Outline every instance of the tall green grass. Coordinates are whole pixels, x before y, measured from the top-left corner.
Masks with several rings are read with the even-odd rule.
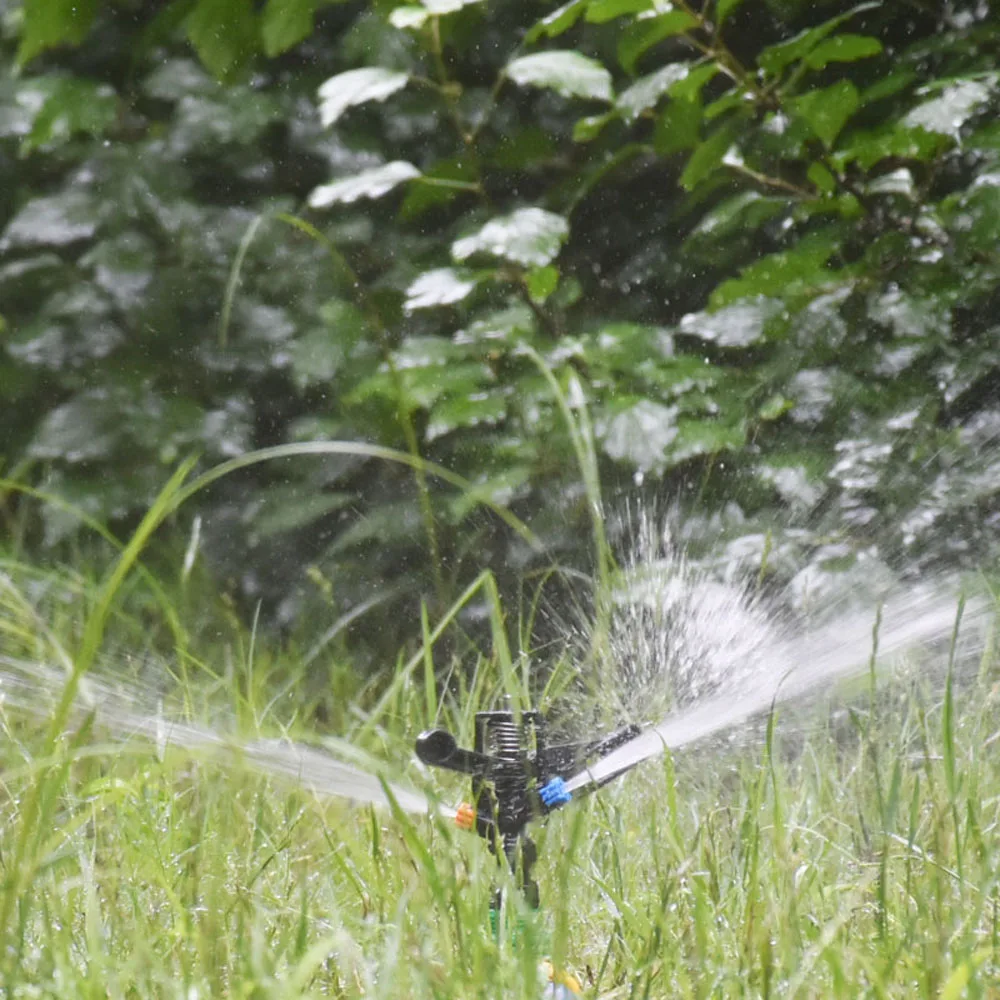
[[[164,583],[141,563],[148,539],[196,491],[241,463],[232,463],[187,485],[183,468],[102,574],[87,566],[39,568],[8,554],[0,567],[0,640],[4,656],[58,666],[67,678],[44,723],[0,701],[0,986],[9,997],[538,997],[538,962],[546,954],[577,972],[591,997],[990,997],[1000,988],[1000,783],[997,660],[991,646],[973,679],[958,685],[954,642],[944,695],[916,680],[897,683],[888,696],[852,697],[850,716],[815,707],[807,730],[772,717],[760,744],[716,745],[651,762],[607,790],[564,809],[537,831],[543,910],[530,914],[484,844],[439,819],[324,800],[240,766],[118,737],[72,708],[91,671],[160,690],[168,710],[238,735],[314,740],[325,733],[387,762],[391,776],[419,785],[450,803],[467,792],[459,777],[423,775],[412,761],[412,740],[427,725],[445,725],[468,744],[475,712],[509,695],[517,705],[557,703],[577,665],[538,658],[530,645],[536,602],[506,608],[487,570],[442,614],[423,609],[421,633],[383,679],[364,679],[327,648],[278,647],[215,604],[219,627],[201,630],[185,622],[193,582],[175,569]],[[594,606],[613,579],[589,432],[566,405],[592,507],[598,570]],[[440,639],[458,629],[458,612],[474,599],[488,607],[491,644],[452,644],[442,659]],[[507,888],[504,932],[494,938],[486,913],[495,886]],[[269,451],[240,462],[321,452],[320,445]],[[418,456],[379,454],[438,473]],[[502,511],[513,530],[528,530]]]

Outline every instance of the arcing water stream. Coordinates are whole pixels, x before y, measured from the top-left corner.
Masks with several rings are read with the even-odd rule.
[[[402,810],[413,813],[427,813],[432,807],[426,798],[415,791],[380,780],[375,773],[348,764],[316,748],[287,740],[269,739],[238,741],[208,727],[168,719],[145,702],[136,690],[111,686],[89,676],[81,689],[78,708],[81,714],[93,713],[97,725],[113,734],[118,742],[136,738],[151,741],[159,751],[171,747],[199,753],[209,753],[306,788],[321,796],[337,796],[361,803],[388,805],[386,787]],[[66,681],[63,673],[42,664],[0,657],[0,711],[9,707],[35,715],[47,715]],[[446,815],[453,815],[452,809],[440,809]]]
[[[766,638],[754,643],[749,657],[736,673],[727,659],[730,649],[726,631],[716,638],[721,657],[717,663],[706,661],[706,669],[715,668],[720,679],[715,693],[671,715],[566,784],[570,792],[607,779],[669,749],[677,749],[741,725],[773,705],[799,700],[818,693],[831,683],[864,672],[869,665],[877,637],[877,666],[881,668],[923,648],[943,646],[940,663],[948,663],[947,644],[956,629],[960,609],[957,588],[942,581],[936,586],[926,586],[898,596],[883,604],[879,621],[876,610],[846,613],[820,628],[793,638]],[[968,602],[960,623],[963,634],[977,633],[981,638],[991,610],[985,602]],[[709,651],[712,644],[711,634],[699,634],[697,638]]]

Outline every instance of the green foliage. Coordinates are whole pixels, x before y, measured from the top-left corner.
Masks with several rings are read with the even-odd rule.
[[[921,12],[885,4],[646,3],[574,0],[555,10],[444,0],[390,7],[297,0],[183,0],[146,23],[119,5],[27,4],[0,43],[25,66],[0,82],[0,162],[10,180],[0,195],[0,398],[9,417],[0,428],[5,465],[108,522],[130,521],[151,502],[178,457],[199,452],[207,462],[290,441],[360,441],[404,450],[416,461],[416,474],[357,455],[295,460],[280,470],[257,469],[201,498],[205,552],[239,596],[289,622],[305,608],[355,608],[387,580],[439,602],[489,564],[520,573],[536,558],[468,498],[443,491],[419,471],[424,457],[472,480],[481,493],[529,518],[556,559],[586,566],[588,503],[574,485],[592,447],[608,498],[636,487],[681,498],[690,544],[792,528],[806,558],[823,564],[831,537],[853,553],[922,560],[986,558],[998,469],[980,451],[999,429],[996,414],[995,304],[1000,290],[997,103],[996,14],[972,3]],[[33,545],[68,542],[76,529],[64,512],[49,511],[25,529]],[[408,624],[396,608],[382,609],[387,643]],[[330,599],[315,579],[335,580]]]

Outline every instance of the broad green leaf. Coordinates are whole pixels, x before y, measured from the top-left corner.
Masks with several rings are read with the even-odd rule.
[[[653,0],[589,0],[586,12],[586,20],[591,23],[605,23],[620,17],[645,12],[653,6]]]
[[[672,462],[677,463],[702,455],[712,455],[724,451],[733,451],[741,449],[746,442],[746,429],[743,423],[732,424],[710,418],[693,419],[681,418],[678,422],[676,439],[671,449]]]
[[[851,62],[877,55],[884,51],[881,42],[873,37],[854,34],[842,34],[826,40],[817,45],[805,58],[805,63],[810,69],[819,70],[834,62]]]
[[[63,246],[90,239],[96,232],[106,206],[88,192],[70,187],[60,193],[28,201],[7,226],[0,241],[0,250]]]
[[[421,176],[420,171],[413,165],[405,161],[394,161],[388,164],[315,188],[308,198],[309,205],[314,208],[324,208],[337,203],[350,203],[363,198],[378,198],[384,195],[400,184]]]
[[[518,58],[508,64],[504,73],[518,86],[534,86],[552,89],[564,97],[575,97],[607,101],[613,101],[611,74],[601,64],[574,51],[548,51]]]
[[[800,239],[792,248],[762,257],[743,270],[738,278],[728,280],[716,287],[710,298],[710,306],[717,308],[747,300],[754,296],[760,301],[760,296],[788,296],[804,290],[819,288],[833,281],[843,279],[844,275],[828,270],[826,264],[838,249],[839,233],[835,228]]]
[[[426,441],[431,442],[460,428],[493,426],[503,421],[507,414],[507,400],[501,392],[480,391],[465,395],[454,395],[435,403],[430,412],[424,435]]]
[[[118,115],[118,100],[114,90],[109,85],[71,77],[56,80],[35,117],[22,148],[26,152],[54,143],[61,143],[80,133],[99,136],[114,124]]]
[[[410,185],[400,208],[401,218],[412,220],[419,218],[422,214],[434,207],[445,204],[462,195],[468,195],[468,190],[460,186],[476,183],[477,173],[474,165],[465,156],[436,162],[431,169],[422,175],[424,181]],[[437,181],[454,182],[454,186],[445,183],[433,183]]]
[[[737,131],[733,122],[727,122],[720,127],[707,139],[700,144],[689,159],[680,180],[681,185],[688,191],[692,190],[721,164],[727,152],[733,144]]]
[[[669,64],[656,72],[638,80],[618,96],[616,105],[627,120],[633,120],[650,108],[656,105],[662,96],[688,75],[689,65],[682,63]]]
[[[860,100],[857,88],[848,80],[841,80],[827,88],[808,92],[793,99],[791,105],[797,115],[807,122],[812,130],[823,142],[827,149],[831,148],[844,126],[858,108]]]
[[[880,3],[875,0],[861,4],[813,28],[808,29],[791,39],[766,48],[758,55],[758,64],[768,75],[777,76],[787,67],[803,59],[842,24],[859,13],[879,7]]]
[[[372,101],[382,102],[405,86],[410,78],[407,74],[378,67],[369,67],[345,72],[330,78],[321,85],[318,92],[320,100],[319,109],[322,122],[327,126],[334,124],[348,108]]]
[[[670,101],[657,117],[653,135],[653,145],[658,155],[665,156],[696,147],[700,139],[703,109],[699,100],[678,99]]]
[[[713,311],[688,314],[682,318],[679,328],[681,333],[728,348],[739,348],[753,345],[763,338],[768,324],[781,312],[781,303],[771,298],[760,296],[753,299],[744,300]]]
[[[345,301],[334,299],[324,304],[320,310],[321,325],[296,338],[289,349],[292,378],[300,389],[332,382],[348,361],[357,344],[364,338],[368,330],[368,325],[361,311],[355,306]]]
[[[715,15],[716,24],[721,27],[729,16],[745,1],[743,0],[717,0]]]
[[[624,407],[618,406],[612,414],[598,419],[595,423],[595,430],[604,453],[614,461],[626,462],[639,472],[656,472],[665,469],[668,463],[668,451],[677,436],[677,410],[646,399],[640,399]]]
[[[916,187],[912,173],[909,169],[903,167],[873,179],[867,184],[865,189],[868,194],[883,195],[899,195],[914,200],[916,196]]]
[[[670,94],[674,99],[693,101],[700,100],[702,91],[706,84],[722,71],[715,61],[691,68],[687,75],[678,81],[671,87]]]
[[[529,294],[532,300],[537,303],[544,303],[557,288],[559,280],[559,271],[555,266],[549,265],[531,270],[526,277],[526,283]]]
[[[286,51],[305,39],[312,33],[314,25],[314,15],[319,8],[338,0],[268,0],[261,15],[261,35],[265,54],[269,57],[273,57]]]
[[[198,0],[185,23],[187,35],[205,66],[219,79],[225,79],[245,66],[258,51],[258,19],[251,0]]]
[[[587,4],[587,0],[568,0],[570,1],[537,22],[527,33],[525,40],[526,44],[532,45],[542,37],[554,38],[562,34],[574,25],[583,14]]]
[[[852,131],[846,145],[841,145],[833,155],[839,167],[856,162],[863,170],[868,170],[883,159],[907,159],[922,162],[929,162],[949,140],[942,134],[915,127],[909,128],[896,124],[877,131]]]
[[[64,44],[79,45],[90,31],[98,6],[97,0],[24,0],[17,61],[22,66],[45,50]]]
[[[697,26],[698,21],[693,15],[683,10],[672,10],[654,17],[641,19],[628,26],[623,32],[618,43],[617,54],[622,67],[630,74],[635,72],[637,62],[649,49],[665,39],[681,34],[689,29]]]
[[[537,208],[526,208],[492,220],[476,233],[455,242],[451,248],[455,260],[465,260],[478,252],[506,259],[527,267],[541,267],[553,262],[569,234],[569,227],[565,217]]]
[[[463,300],[475,289],[476,281],[461,274],[453,268],[440,268],[421,274],[408,288],[404,307],[408,313],[421,309],[454,304]]]
[[[908,113],[901,122],[904,126],[956,137],[963,125],[989,101],[993,89],[979,80],[963,80],[949,86],[938,96],[919,105]]]

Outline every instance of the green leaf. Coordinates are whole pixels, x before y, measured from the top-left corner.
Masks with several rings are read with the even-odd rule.
[[[351,203],[362,198],[378,198],[384,195],[400,184],[421,176],[420,170],[406,161],[394,161],[388,164],[315,188],[308,198],[309,205],[314,208],[325,208],[338,203]]]
[[[466,7],[478,4],[484,2],[484,0],[421,0],[422,4],[432,16],[445,16],[460,11]]]
[[[116,122],[118,115],[118,100],[115,91],[108,85],[77,78],[63,78],[55,81],[50,92],[33,120],[31,129],[22,146],[25,153],[55,143],[62,143],[78,133],[100,136]]]
[[[97,231],[105,205],[88,192],[70,187],[57,194],[33,199],[27,202],[10,222],[0,241],[0,251],[50,246],[64,246],[90,239]]]
[[[743,0],[719,0],[716,4],[716,24],[721,28],[725,21],[743,2]]]
[[[476,288],[476,281],[451,268],[442,268],[422,273],[408,288],[404,307],[407,312],[444,305],[452,305],[465,299]]]
[[[773,299],[760,296],[754,299],[748,299],[711,311],[688,314],[682,318],[679,329],[681,333],[728,348],[739,348],[751,346],[763,338],[768,324],[781,312],[781,303]]]
[[[685,190],[691,191],[721,164],[736,135],[736,128],[733,122],[727,122],[720,127],[707,139],[700,144],[689,159],[679,182]]]
[[[905,127],[918,128],[930,132],[957,137],[962,126],[990,100],[992,89],[979,80],[963,80],[945,88],[939,96],[917,106],[904,117],[901,124]]]
[[[261,35],[265,54],[269,57],[274,57],[288,50],[305,39],[312,33],[314,25],[314,17],[316,10],[336,0],[269,0],[261,15]]]
[[[620,17],[645,12],[652,6],[652,0],[589,0],[586,13],[586,21],[590,23],[605,23]]]
[[[832,62],[851,62],[877,55],[884,51],[881,42],[873,37],[854,34],[842,34],[823,41],[806,56],[805,63],[811,70],[822,70]]]
[[[596,138],[603,131],[604,127],[616,117],[614,112],[610,111],[599,115],[586,117],[578,120],[574,125],[572,136],[574,142],[581,143],[589,142]]]
[[[410,185],[400,208],[401,217],[408,220],[415,220],[431,208],[446,204],[469,191],[461,186],[473,184],[477,181],[477,172],[472,162],[466,156],[453,159],[438,161],[422,177],[420,182]],[[434,181],[456,182],[454,185],[438,183]]]
[[[652,107],[676,84],[687,77],[689,70],[688,65],[683,63],[669,64],[656,72],[638,80],[618,96],[616,106],[627,120],[633,120]]]
[[[595,421],[595,431],[605,454],[614,461],[626,462],[639,472],[658,472],[667,468],[667,454],[678,433],[676,407],[667,407],[653,401],[640,398],[623,406],[619,403],[612,413]]]
[[[431,442],[460,428],[494,426],[504,420],[507,414],[507,400],[501,392],[474,392],[467,395],[454,395],[444,400],[436,402],[431,410],[424,434],[425,440]]]
[[[700,139],[703,109],[699,100],[671,100],[657,118],[653,135],[653,145],[658,155],[665,156],[678,152],[691,149],[698,145]]]
[[[821,194],[831,194],[836,188],[836,179],[826,167],[817,161],[813,161],[807,171],[807,177]]]
[[[331,383],[348,361],[359,342],[363,340],[368,330],[368,325],[361,311],[355,306],[345,301],[335,299],[323,304],[320,313],[322,324],[296,339],[289,349],[292,379],[300,389]]]
[[[688,238],[690,244],[706,244],[713,249],[720,243],[731,242],[743,234],[754,233],[763,225],[788,208],[789,202],[787,198],[763,195],[756,191],[750,190],[728,198],[713,208],[703,216]]]
[[[698,25],[697,18],[683,10],[672,10],[655,17],[638,20],[626,28],[619,39],[617,51],[620,64],[630,75],[635,72],[637,62],[649,49],[664,40],[682,33]]]
[[[456,260],[465,260],[478,252],[506,259],[527,267],[540,267],[551,263],[556,257],[569,234],[569,225],[564,217],[538,208],[518,209],[509,215],[491,220],[476,233],[455,242],[452,246],[452,254]]]
[[[777,76],[788,66],[803,59],[842,24],[860,12],[877,8],[881,5],[877,0],[861,4],[811,29],[805,30],[793,38],[764,49],[758,57],[758,66],[771,76]]]
[[[185,23],[187,35],[205,66],[220,80],[224,80],[245,66],[256,53],[258,48],[258,22],[251,0],[199,0]]]
[[[574,25],[582,15],[587,5],[587,0],[570,0],[568,2],[536,23],[527,33],[525,37],[525,44],[532,45],[542,37],[554,38],[562,34]]]
[[[601,64],[574,51],[563,51],[556,50],[529,55],[514,60],[507,65],[505,73],[518,86],[533,86],[551,89],[563,96],[608,101],[613,101],[611,74]]]
[[[319,109],[322,122],[327,126],[333,125],[348,108],[372,101],[382,102],[405,86],[410,78],[407,74],[378,67],[370,67],[345,72],[330,78],[321,85],[318,92],[320,100]]]
[[[854,84],[848,80],[841,80],[827,88],[811,91],[793,99],[791,105],[797,115],[807,122],[812,131],[821,139],[827,148],[831,148],[844,126],[858,108],[860,101],[859,94]]]
[[[531,270],[525,278],[529,295],[533,301],[540,304],[545,302],[557,288],[560,276],[559,271],[556,267],[550,265]]]
[[[43,51],[65,44],[78,46],[90,31],[97,9],[97,0],[24,0],[22,15],[23,19],[17,56],[17,62],[21,67]]]
[[[949,140],[943,135],[920,128],[907,128],[894,124],[887,128],[875,131],[852,131],[847,144],[840,146],[834,156],[838,166],[842,167],[850,163],[856,163],[864,170],[868,170],[883,159],[905,159],[923,162],[929,162]]]
[[[822,287],[834,281],[843,279],[844,275],[829,271],[826,265],[838,248],[839,232],[832,228],[827,231],[811,235],[802,239],[790,249],[765,256],[743,270],[739,278],[727,280],[715,288],[710,298],[710,306],[717,308],[744,301],[753,296],[773,296],[788,296],[801,291]]]
[[[702,455],[711,455],[726,451],[737,451],[746,444],[746,427],[742,422],[734,424],[712,419],[699,419],[681,418],[678,422],[676,439],[671,450],[671,459],[674,464]]]

